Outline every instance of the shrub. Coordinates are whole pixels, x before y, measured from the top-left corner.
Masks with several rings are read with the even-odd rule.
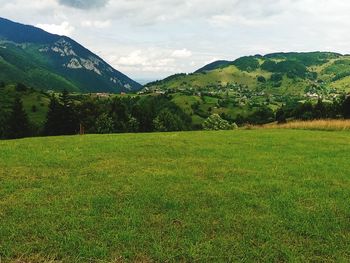
[[[102,134],[108,134],[113,133],[114,129],[114,123],[112,117],[105,113],[101,114],[96,121],[96,129],[97,133]]]
[[[207,118],[203,124],[204,131],[205,130],[229,130],[234,129],[239,127],[234,123],[232,126],[228,121],[227,121],[223,119],[217,114],[214,114]]]

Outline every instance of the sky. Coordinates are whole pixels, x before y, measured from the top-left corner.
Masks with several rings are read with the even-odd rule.
[[[346,54],[350,53],[350,1],[341,0],[174,0],[7,0],[0,0],[0,16],[19,22],[36,26],[53,33],[69,36],[104,59],[118,70],[137,80],[142,81],[161,79],[172,74],[183,72],[189,73],[215,60],[233,60],[241,56],[293,51],[332,51]]]

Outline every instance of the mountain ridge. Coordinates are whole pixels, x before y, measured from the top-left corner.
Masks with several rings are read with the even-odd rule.
[[[10,82],[17,81],[18,75],[22,75],[19,80],[30,86],[40,89],[49,90],[47,89],[58,90],[67,89],[71,91],[84,92],[108,92],[113,93],[137,91],[143,86],[131,79],[124,74],[116,70],[100,57],[74,40],[68,37],[49,33],[41,29],[28,25],[21,24],[4,18],[0,18],[0,67],[2,71],[9,74],[0,74],[0,78]],[[56,83],[50,87],[45,81],[50,81]]]
[[[308,87],[319,86],[341,89],[342,90],[350,90],[350,56],[334,52],[327,52],[315,51],[313,52],[281,52],[262,55],[244,56],[232,61],[224,60],[216,61],[206,65],[192,73],[188,74],[177,74],[170,76],[165,79],[149,83],[145,86],[149,89],[182,89],[192,89],[196,90],[201,89],[213,89],[233,85],[242,85],[254,90],[268,90],[272,92],[279,93],[282,87],[285,91],[292,90],[296,91],[295,86],[299,84],[298,95],[303,94]],[[290,95],[296,95],[292,91]]]

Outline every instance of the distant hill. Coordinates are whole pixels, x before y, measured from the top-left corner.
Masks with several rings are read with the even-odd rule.
[[[114,93],[136,91],[141,89],[141,85],[115,69],[98,56],[68,37],[51,34],[33,26],[25,25],[13,22],[4,18],[0,18],[0,80],[11,83],[22,82],[27,85],[38,89],[59,91],[64,89],[77,92],[107,92]]]
[[[316,93],[322,90],[336,89],[341,90],[346,92],[350,91],[350,56],[329,52],[319,52],[299,53],[293,52],[291,53],[276,53],[263,56],[259,55],[242,57],[234,61],[217,61],[207,65],[191,74],[178,74],[156,82],[150,83],[145,86],[149,89],[161,89],[165,90],[169,89],[192,90],[211,90],[217,88],[233,86],[233,87],[238,85],[253,91],[263,91],[269,94],[295,95],[299,96],[308,93]]]
[[[220,68],[225,67],[231,64],[232,62],[224,60],[218,60],[220,61],[215,61],[209,64],[208,64],[201,68],[196,71],[195,73],[199,73],[216,69]]]

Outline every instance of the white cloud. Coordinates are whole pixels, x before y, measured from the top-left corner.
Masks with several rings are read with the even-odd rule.
[[[171,55],[172,57],[177,58],[188,58],[192,56],[192,52],[184,48],[185,49],[175,50],[173,51]]]
[[[102,21],[102,20],[85,20],[81,22],[81,25],[84,27],[92,27],[101,29],[110,27],[111,25],[111,21],[109,20]]]
[[[148,66],[150,65],[149,58],[143,55],[141,50],[136,50],[126,56],[123,56],[117,59],[115,57],[111,57],[112,61],[113,59],[115,64],[122,66]]]
[[[38,27],[44,30],[53,34],[55,34],[69,36],[72,34],[75,29],[74,27],[69,24],[69,22],[65,21],[58,25],[54,24],[37,24],[36,27]]]
[[[158,50],[151,48],[152,49],[141,50],[137,50],[133,51],[126,56],[122,56],[118,57],[114,56],[109,56],[108,60],[112,65],[119,69],[130,70],[137,71],[145,73],[151,73],[155,75],[159,73],[164,73],[171,74],[174,72],[181,71],[181,67],[177,63],[176,59],[171,56],[172,52],[168,50]]]
[[[86,47],[99,54],[119,69],[134,76],[156,77],[183,71],[190,72],[202,66],[213,58],[232,60],[240,56],[261,53],[285,51],[306,51],[325,50],[343,53],[350,53],[350,36],[347,31],[350,26],[350,1],[340,0],[192,0],[63,0],[0,0],[0,13],[10,19],[27,24],[35,24],[48,31],[55,33],[69,35]]]

